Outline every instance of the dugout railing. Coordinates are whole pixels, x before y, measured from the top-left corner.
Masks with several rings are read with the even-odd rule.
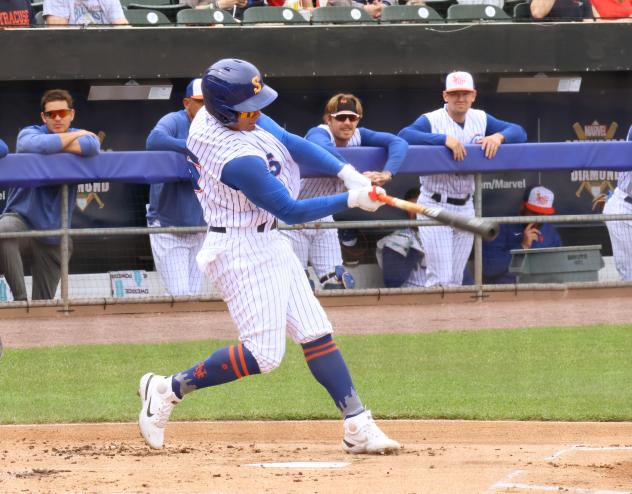
[[[194,297],[155,296],[134,298],[99,297],[93,298],[70,298],[69,293],[69,238],[92,236],[146,235],[160,233],[186,233],[205,231],[204,227],[197,228],[185,227],[154,228],[142,227],[105,228],[70,228],[68,224],[68,183],[81,183],[94,180],[105,180],[140,183],[156,183],[165,181],[188,180],[187,162],[177,153],[135,153],[103,153],[97,157],[84,159],[69,155],[42,156],[36,155],[10,155],[0,160],[0,186],[37,186],[47,184],[60,184],[62,188],[62,203],[61,226],[58,230],[0,233],[0,239],[8,238],[61,236],[61,272],[60,297],[53,300],[0,303],[0,309],[29,309],[39,307],[54,307],[67,312],[78,306],[94,305],[107,307],[138,303],[183,303],[205,301],[209,302],[220,301],[214,294]],[[485,160],[477,146],[472,146],[464,162],[456,164],[447,150],[442,147],[412,146],[400,173],[410,176],[433,173],[464,172],[476,173],[477,185],[474,200],[477,217],[482,215],[482,195],[481,178],[484,173],[523,170],[632,170],[632,142],[584,142],[577,143],[522,144],[502,146],[495,160]],[[478,299],[485,298],[485,293],[552,290],[566,290],[570,288],[627,287],[632,283],[618,281],[545,284],[482,285],[482,240],[477,237],[474,247],[474,285],[431,288],[370,288],[350,290],[318,291],[318,295],[324,297],[378,297],[391,294],[433,294],[442,296],[449,293],[462,293]],[[362,221],[338,221],[334,223],[314,223],[279,227],[288,229],[315,228],[393,229],[400,227],[424,225],[431,226],[440,224],[432,220],[390,220],[379,219]],[[574,214],[530,217],[526,216],[505,216],[492,218],[501,223],[523,223],[531,221],[542,223],[594,223],[617,220],[632,220],[632,215]],[[381,169],[385,159],[384,151],[376,148],[343,149],[346,158],[361,170]],[[152,160],[152,167],[148,169],[142,159]],[[69,161],[76,166],[62,166]]]

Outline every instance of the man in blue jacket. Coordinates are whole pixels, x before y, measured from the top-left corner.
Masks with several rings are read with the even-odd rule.
[[[199,269],[195,257],[204,243],[205,233],[177,234],[163,233],[149,235],[155,265],[168,294],[175,296],[197,295],[202,287],[203,274]],[[150,201],[147,207],[147,219],[149,227],[191,226],[205,226],[201,206],[190,182],[172,182],[161,184],[151,184],[150,189]],[[184,109],[163,116],[148,136],[146,146],[148,150],[174,151],[187,155],[186,143],[191,122],[204,103],[201,87],[201,79],[197,78],[191,81],[187,87],[183,101]]]
[[[70,128],[75,116],[72,96],[65,90],[46,90],[41,100],[41,118],[44,124],[26,127],[19,132],[16,149],[18,153],[29,153],[50,154],[67,152],[82,156],[92,156],[98,154],[101,145],[95,134],[86,130]],[[60,277],[61,255],[59,237],[40,237],[36,238],[6,239],[0,240],[0,274],[4,274],[13,294],[14,300],[27,300],[21,253],[29,250],[32,257],[31,271],[33,278],[32,300],[53,299]],[[10,189],[3,213],[0,217],[0,232],[16,232],[57,229],[61,228],[61,186],[54,185],[29,188],[16,188]],[[69,186],[69,224],[76,201],[76,186]]]
[[[488,284],[507,284],[516,282],[516,276],[509,272],[509,266],[512,258],[511,249],[526,249],[552,247],[561,247],[560,237],[555,227],[549,223],[529,223],[527,224],[506,224],[501,226],[498,237],[491,242],[483,241],[483,283]],[[554,195],[552,191],[542,186],[528,188],[520,215],[549,215],[555,212],[553,205]]]

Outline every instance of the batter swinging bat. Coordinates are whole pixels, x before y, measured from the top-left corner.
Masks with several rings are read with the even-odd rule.
[[[396,208],[421,214],[438,221],[443,224],[451,226],[479,235],[486,240],[491,240],[495,239],[499,232],[499,225],[495,222],[481,218],[469,218],[449,212],[440,208],[430,208],[385,194],[377,194],[375,187],[372,192],[369,193],[369,197],[373,200],[377,200]]]

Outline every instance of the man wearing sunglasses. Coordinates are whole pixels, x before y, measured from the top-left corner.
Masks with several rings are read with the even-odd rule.
[[[389,182],[399,169],[407,153],[408,145],[405,140],[390,133],[375,131],[358,126],[363,115],[363,107],[360,99],[351,94],[340,93],[331,97],[325,105],[322,124],[309,130],[305,138],[326,149],[343,162],[344,159],[335,148],[355,146],[369,146],[382,147],[387,150],[387,160],[383,171],[364,172],[374,185],[382,186]],[[283,232],[292,242],[293,248],[306,271],[310,263],[323,289],[353,288],[355,284],[352,275],[344,269],[340,243],[335,229],[311,229],[309,230],[288,230]],[[307,178],[301,180],[300,198],[309,198],[327,194],[333,194],[343,190],[343,183],[337,178]],[[318,220],[326,222],[334,222],[332,215]]]
[[[415,122],[401,130],[399,134],[411,144],[420,145],[441,145],[449,149],[455,162],[462,161],[467,154],[466,144],[477,144],[486,158],[493,159],[502,143],[519,143],[527,141],[526,133],[521,126],[500,120],[481,110],[471,108],[477,94],[471,74],[459,71],[448,74],[443,92],[444,106],[437,110],[421,115]],[[425,249],[427,269],[426,287],[439,286],[462,285],[464,270],[472,248],[474,238],[473,234],[450,226],[420,227],[420,236]],[[475,186],[474,174],[435,174],[421,177],[421,193],[417,202],[426,207],[434,208],[439,207],[467,217],[474,217],[473,195]]]
[[[66,90],[48,90],[41,99],[41,118],[44,125],[35,125],[24,128],[18,134],[16,149],[18,153],[27,153],[50,154],[67,152],[81,156],[92,156],[98,154],[100,147],[99,139],[91,131],[70,128],[75,116],[72,97]],[[21,252],[30,251],[32,260],[31,270],[33,278],[32,300],[53,299],[60,277],[60,237],[38,237],[36,238],[8,239],[0,240],[0,274],[4,274],[13,294],[15,300],[27,300]],[[32,230],[48,230],[61,228],[61,186],[54,185],[29,188],[16,188],[10,189],[3,214],[0,218],[0,232],[20,232]],[[76,201],[77,186],[73,185],[69,187],[69,201],[68,222],[70,222]]]
[[[203,77],[204,105],[192,122],[186,145],[198,171],[197,190],[209,231],[196,260],[225,301],[239,332],[239,343],[219,349],[197,365],[170,376],[147,373],[140,380],[139,390],[142,406],[139,416],[139,428],[147,444],[154,449],[163,448],[165,427],[173,408],[189,393],[261,373],[271,372],[281,364],[285,352],[286,332],[302,348],[307,365],[313,376],[329,393],[344,419],[342,447],[348,452],[377,454],[395,450],[401,447],[381,431],[361,402],[341,353],[332,337],[332,325],[315,296],[289,243],[278,231],[277,218],[289,224],[307,222],[354,206],[374,212],[381,204],[370,198],[370,180],[323,149],[283,129],[260,111],[276,100],[277,92],[265,84],[258,69],[244,60],[223,59],[210,66]],[[301,167],[342,178],[349,191],[331,196],[297,200]]]
[[[205,233],[162,233],[149,235],[155,265],[168,294],[174,296],[196,295],[200,292],[204,275],[197,266],[196,257],[204,241]],[[206,226],[199,202],[190,182],[171,182],[151,185],[147,213],[148,226],[153,227],[186,226]],[[201,86],[202,80],[197,77],[188,84],[183,101],[183,109],[163,116],[149,134],[146,144],[146,150],[164,150],[187,154],[186,142],[191,122],[204,103]]]

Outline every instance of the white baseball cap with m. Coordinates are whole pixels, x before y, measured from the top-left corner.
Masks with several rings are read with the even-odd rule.
[[[467,72],[458,71],[450,73],[446,78],[445,89],[447,93],[460,91],[471,92],[475,91],[474,83],[472,75]]]

